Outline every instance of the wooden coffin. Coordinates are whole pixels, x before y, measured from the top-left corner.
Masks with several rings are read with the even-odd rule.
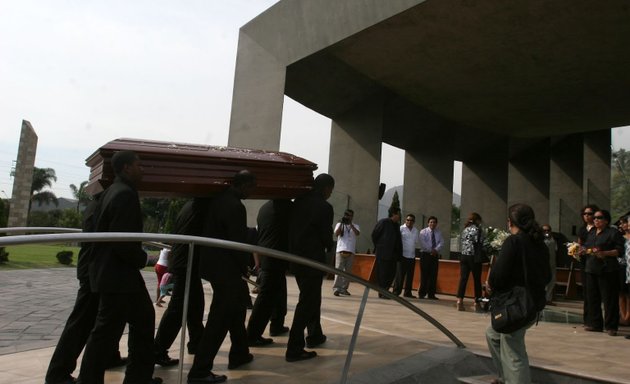
[[[138,189],[142,197],[201,197],[213,195],[230,185],[232,177],[240,170],[247,169],[257,176],[257,186],[250,199],[294,198],[308,191],[313,181],[313,173],[317,168],[316,164],[288,153],[280,152],[227,147],[121,138],[112,141],[102,146],[86,159],[86,165],[91,168],[87,189],[88,193],[95,194],[106,188],[113,182],[114,175],[110,160],[114,153],[121,150],[131,150],[137,153],[140,158],[143,171],[143,179]]]

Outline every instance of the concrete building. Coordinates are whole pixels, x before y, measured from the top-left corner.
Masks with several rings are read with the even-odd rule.
[[[461,216],[477,210],[487,225],[505,227],[507,205],[521,201],[533,206],[539,219],[570,236],[574,226],[580,222],[579,209],[586,203],[610,206],[610,128],[630,124],[630,12],[627,1],[611,0],[604,2],[553,2],[538,0],[523,2],[447,0],[372,0],[350,1],[328,0],[282,0],[240,29],[229,140],[229,145],[274,150],[279,148],[284,95],[332,119],[329,171],[337,180],[336,190],[349,195],[349,207],[360,213],[357,220],[367,234],[376,220],[382,142],[405,150],[403,208],[419,216],[435,215],[445,224],[451,215],[453,160],[463,161]],[[361,236],[358,250],[370,247],[369,236]]]

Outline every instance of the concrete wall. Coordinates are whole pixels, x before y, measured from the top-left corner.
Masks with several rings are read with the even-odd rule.
[[[420,229],[425,227],[428,216],[434,216],[438,218],[438,227],[443,234],[445,245],[441,253],[443,258],[448,259],[450,255],[450,228],[453,193],[453,158],[448,154],[441,153],[427,148],[425,150],[407,151],[405,155],[404,189],[403,198],[404,215],[412,212],[416,217],[416,226]]]

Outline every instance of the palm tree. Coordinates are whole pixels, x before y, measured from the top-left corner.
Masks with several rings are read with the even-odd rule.
[[[78,188],[74,184],[70,184],[70,188],[72,191],[74,197],[77,201],[77,212],[80,212],[80,206],[86,206],[91,200],[91,195],[86,192],[85,188],[89,181],[83,181]]]
[[[37,201],[39,206],[45,203],[48,204],[52,203],[58,206],[58,200],[55,194],[51,191],[45,191],[44,188],[48,187],[52,187],[53,182],[57,181],[55,170],[51,168],[40,168],[34,167],[31,191],[31,198],[29,204],[29,213],[33,201]]]

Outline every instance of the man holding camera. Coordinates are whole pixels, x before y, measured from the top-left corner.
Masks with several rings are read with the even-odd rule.
[[[360,235],[359,225],[352,222],[354,213],[352,209],[347,209],[342,218],[336,225],[334,234],[337,238],[336,255],[336,260],[335,267],[345,272],[351,272],[353,260],[356,249],[356,237]],[[349,282],[345,277],[336,274],[333,287],[333,294],[336,296],[344,295],[345,296],[351,296],[348,290]]]

